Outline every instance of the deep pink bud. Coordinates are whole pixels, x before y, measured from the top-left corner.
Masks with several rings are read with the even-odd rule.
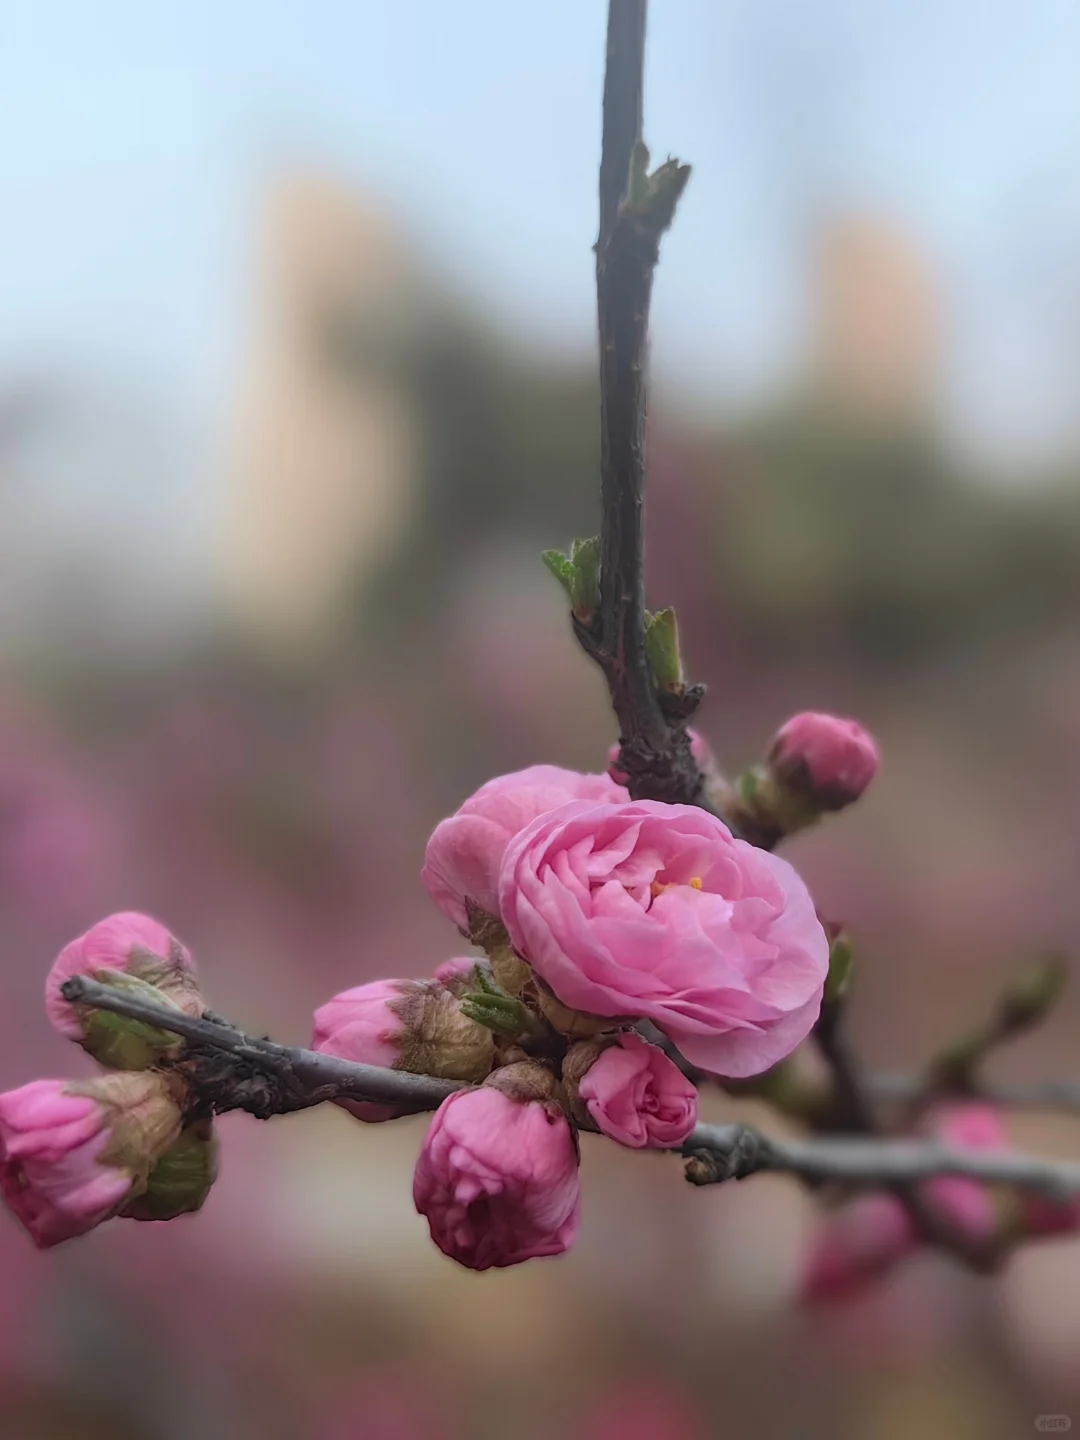
[[[145,1190],[150,1170],[181,1134],[181,1116],[162,1075],[120,1073],[85,1082],[37,1081],[0,1095],[0,1194],[40,1248],[46,1248],[91,1230]]]
[[[603,1050],[578,1083],[578,1094],[595,1124],[605,1135],[628,1147],[674,1147],[684,1141],[696,1125],[698,1097],[696,1088],[661,1049],[633,1032],[621,1032],[617,1043]]]
[[[666,1032],[689,1060],[716,1074],[735,1078],[759,1073],[790,1054],[807,1035],[819,1014],[830,949],[806,886],[788,863],[734,837],[719,819],[699,808],[648,801],[616,804],[579,801],[539,817],[509,845],[500,879],[500,909],[514,947],[565,1006],[596,1016],[648,1018]]]
[[[588,775],[540,764],[487,782],[451,816],[439,823],[428,842],[421,878],[438,907],[465,933],[469,932],[466,898],[490,915],[498,915],[498,884],[501,861],[509,842],[538,816],[574,799],[628,800],[627,792],[606,775]]]
[[[687,732],[691,745],[691,752],[701,770],[710,771],[716,768],[715,758],[709,744],[701,734],[688,726]],[[629,776],[619,768],[621,745],[617,743],[609,747],[607,773],[610,778],[622,787],[628,783]]]
[[[878,747],[872,736],[856,721],[822,713],[803,712],[790,719],[775,736],[767,761],[768,771],[778,783],[812,798],[819,809],[836,810],[850,804],[862,794],[876,775],[880,762]]]
[[[870,1194],[856,1199],[840,1207],[825,1218],[812,1242],[800,1288],[803,1299],[810,1304],[851,1299],[890,1271],[918,1247],[918,1239],[910,1217],[898,1199],[889,1194]]]
[[[158,921],[134,911],[111,915],[65,947],[50,969],[45,986],[45,1008],[52,1025],[61,1033],[79,1043],[102,1062],[115,1068],[138,1069],[151,1065],[161,1047],[175,1044],[175,1037],[94,1009],[66,1001],[61,994],[61,984],[77,975],[131,987],[151,986],[161,994],[155,998],[171,1003],[189,1015],[200,1016],[206,1007],[195,982],[195,965],[189,951]]]
[[[463,1014],[452,991],[437,981],[394,980],[373,981],[336,995],[315,1012],[312,1049],[359,1063],[464,1081],[480,1081],[490,1072],[494,1057],[493,1032]],[[374,1124],[395,1117],[395,1108],[370,1102],[340,1101],[357,1118]]]
[[[444,1101],[433,1120],[416,1165],[413,1193],[416,1210],[427,1218],[433,1241],[444,1254],[473,1270],[510,1266],[531,1258],[565,1253],[575,1238],[581,1220],[577,1149],[569,1121],[556,1105],[539,1099],[520,1101],[487,1084],[478,1090],[457,1092]]]

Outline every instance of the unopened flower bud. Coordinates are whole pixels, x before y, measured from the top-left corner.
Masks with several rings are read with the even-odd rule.
[[[521,1103],[536,1101],[550,1107],[555,1107],[566,1113],[566,1092],[560,1078],[547,1066],[535,1060],[525,1059],[498,1067],[489,1074],[483,1083],[487,1087],[493,1088]]]
[[[457,996],[438,981],[384,980],[356,987],[334,997],[316,1012],[312,1048],[350,1061],[454,1080],[478,1081],[488,1074],[494,1061],[494,1039],[491,1031],[462,1013]],[[341,1105],[361,1120],[376,1122],[393,1118],[397,1113],[394,1107],[367,1102],[341,1101]]]
[[[803,712],[790,719],[777,733],[767,758],[766,767],[769,778],[784,789],[803,798],[817,811],[835,811],[843,808],[859,798],[875,777],[880,763],[878,747],[872,736],[856,721],[822,713]]]
[[[184,1044],[177,1036],[142,1022],[64,999],[61,986],[76,975],[96,980],[194,1016],[201,1016],[206,1006],[195,982],[195,965],[189,951],[160,923],[144,915],[128,911],[108,917],[65,947],[54,963],[45,982],[45,1007],[53,1027],[78,1043],[104,1065],[121,1070],[143,1070],[157,1063],[163,1054],[176,1051]]]
[[[183,1119],[169,1084],[162,1074],[112,1073],[87,1082],[37,1081],[0,1095],[0,1194],[41,1249],[85,1233],[114,1215],[145,1190],[151,1171],[180,1135]]]
[[[509,1266],[536,1257],[562,1254],[571,1246],[581,1221],[577,1147],[570,1122],[555,1101],[531,1092],[534,1086],[543,1090],[549,1082],[523,1072],[543,1068],[525,1063],[502,1068],[477,1090],[457,1092],[446,1099],[434,1117],[416,1165],[413,1193],[416,1210],[427,1218],[434,1243],[445,1255],[474,1270]]]
[[[143,1221],[164,1221],[201,1210],[217,1176],[218,1144],[210,1119],[205,1119],[188,1126],[158,1161],[148,1176],[146,1189],[126,1204],[120,1213],[125,1217]]]
[[[634,1032],[621,1032],[615,1044],[603,1050],[578,1083],[578,1097],[599,1130],[621,1144],[633,1148],[669,1148],[682,1144],[697,1123],[698,1096],[696,1088],[660,1048],[651,1044]]]
[[[459,996],[474,988],[474,975],[478,960],[474,957],[454,957],[443,962],[436,968],[433,978],[453,993]]]
[[[569,1047],[562,1063],[562,1077],[571,1116],[580,1124],[587,1125],[591,1122],[589,1110],[579,1093],[580,1082],[606,1048],[616,1043],[616,1037],[612,1035],[588,1038],[573,1042]]]

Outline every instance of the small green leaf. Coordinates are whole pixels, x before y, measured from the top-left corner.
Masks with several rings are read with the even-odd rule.
[[[572,594],[573,567],[569,558],[559,550],[548,550],[541,553],[541,557],[547,567],[563,586],[568,596]]]
[[[462,1013],[467,1017],[483,1025],[497,1034],[510,1037],[542,1033],[542,1024],[521,1001],[508,995],[488,992],[473,992],[462,997],[459,1003]]]
[[[1041,1022],[1052,1009],[1062,994],[1068,975],[1067,961],[1062,954],[1053,953],[1044,957],[1008,987],[1002,998],[1001,1013],[1001,1028],[1008,1033],[1027,1028]]]
[[[672,606],[647,616],[645,640],[646,655],[657,684],[664,690],[677,691],[683,686],[683,669],[679,650],[676,614]]]
[[[631,157],[627,191],[623,204],[627,207],[638,207],[648,199],[650,179],[648,170],[650,159],[650,153],[644,142],[639,137],[634,146]]]
[[[824,993],[825,1003],[836,1003],[844,998],[849,988],[854,968],[854,953],[852,943],[845,933],[841,933],[832,943],[830,948],[828,973]]]
[[[740,774],[736,782],[736,792],[740,800],[748,806],[753,806],[757,797],[760,781],[760,774],[756,769],[752,768]]]
[[[599,603],[600,537],[592,537],[585,540],[575,540],[572,545],[570,559],[571,569],[570,594],[572,610],[579,620],[588,621]]]

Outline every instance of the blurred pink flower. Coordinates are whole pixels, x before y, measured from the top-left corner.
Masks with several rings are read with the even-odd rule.
[[[421,879],[439,908],[465,933],[468,928],[465,901],[467,897],[488,913],[498,915],[499,868],[507,845],[523,828],[539,816],[573,799],[617,801],[629,799],[627,793],[606,775],[586,775],[548,765],[538,765],[488,781],[451,816],[438,824],[428,843]]]
[[[791,1053],[809,1032],[819,1012],[828,961],[828,942],[806,887],[789,863],[735,838],[717,818],[695,807],[646,802],[606,805],[579,800],[538,818],[508,846],[500,877],[500,909],[514,945],[565,1005],[594,1015],[648,1017],[663,1029],[692,1062],[722,1076],[757,1074]]]
[[[787,721],[774,738],[767,761],[770,771],[784,784],[792,788],[812,790],[814,800],[822,809],[839,809],[856,800],[874,779],[880,764],[878,747],[872,736],[857,721],[822,713],[804,711]]]
[[[180,1134],[181,1117],[160,1074],[114,1074],[84,1083],[40,1080],[0,1095],[0,1194],[40,1248],[47,1248],[88,1231],[119,1211],[126,1200],[144,1190],[151,1167]]]
[[[706,1431],[702,1421],[671,1383],[655,1379],[643,1381],[621,1376],[588,1407],[579,1426],[574,1426],[573,1435],[581,1440],[706,1440]]]
[[[531,1258],[563,1254],[576,1237],[580,1219],[580,1193],[577,1149],[569,1121],[555,1105],[536,1100],[521,1102],[487,1085],[478,1090],[458,1092],[445,1100],[433,1119],[415,1168],[413,1195],[417,1211],[428,1219],[432,1239],[444,1254],[473,1270],[510,1266]]]
[[[616,1044],[604,1049],[579,1082],[579,1094],[592,1118],[602,1132],[619,1143],[634,1148],[675,1146],[684,1141],[696,1124],[698,1099],[696,1088],[661,1049],[634,1033],[622,1032]]]
[[[918,1248],[918,1238],[906,1210],[893,1195],[883,1193],[862,1196],[829,1213],[820,1225],[809,1250],[800,1287],[801,1298],[812,1304],[853,1298]]]

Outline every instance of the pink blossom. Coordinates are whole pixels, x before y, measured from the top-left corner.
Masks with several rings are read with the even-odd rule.
[[[45,979],[45,1007],[49,1020],[60,1033],[80,1043],[86,1038],[84,1016],[59,993],[63,983],[76,976],[98,978],[104,971],[121,972],[155,985],[187,1014],[201,1015],[205,1006],[195,984],[195,964],[189,951],[158,921],[136,912],[121,912],[98,923],[63,949]]]
[[[618,805],[578,801],[538,818],[510,844],[500,877],[500,909],[514,945],[565,1005],[594,1015],[648,1017],[663,1029],[691,1061],[717,1074],[736,1077],[757,1074],[791,1053],[809,1032],[819,1012],[828,963],[828,942],[805,885],[787,862],[734,838],[720,820],[696,807],[646,802]]]
[[[587,775],[547,765],[539,765],[488,781],[451,816],[437,826],[428,843],[421,878],[438,907],[463,931],[468,931],[467,898],[489,914],[498,915],[498,885],[500,865],[508,843],[527,825],[546,812],[575,799],[616,801],[629,799],[627,792],[606,775]]]
[[[521,1102],[488,1085],[478,1090],[457,1092],[445,1100],[433,1119],[415,1168],[413,1193],[416,1209],[427,1218],[434,1243],[448,1256],[474,1271],[509,1266],[531,1258],[565,1253],[573,1242],[581,1220],[577,1149],[568,1119],[556,1106],[537,1100]]]
[[[92,1230],[144,1189],[151,1168],[180,1133],[181,1119],[160,1075],[121,1073],[82,1083],[40,1080],[0,1095],[0,1194],[40,1248],[46,1248]]]
[[[839,809],[857,799],[874,779],[880,764],[879,750],[874,739],[857,721],[822,713],[803,712],[788,720],[775,737],[768,758],[769,769],[783,783],[792,787],[812,790],[814,798],[823,809]]]
[[[688,726],[687,732],[691,745],[691,752],[699,767],[704,770],[711,770],[716,768],[715,758],[709,744],[701,734]],[[622,787],[628,783],[629,776],[619,768],[621,745],[617,743],[609,747],[607,775]]]
[[[605,1135],[628,1147],[673,1147],[684,1141],[697,1123],[697,1090],[661,1049],[631,1032],[622,1032],[616,1045],[606,1048],[585,1073],[577,1090],[594,1122]]]
[[[882,1193],[862,1196],[831,1212],[821,1225],[811,1247],[801,1285],[802,1298],[810,1304],[851,1299],[917,1249],[919,1242],[912,1221],[900,1201],[894,1195]]]

